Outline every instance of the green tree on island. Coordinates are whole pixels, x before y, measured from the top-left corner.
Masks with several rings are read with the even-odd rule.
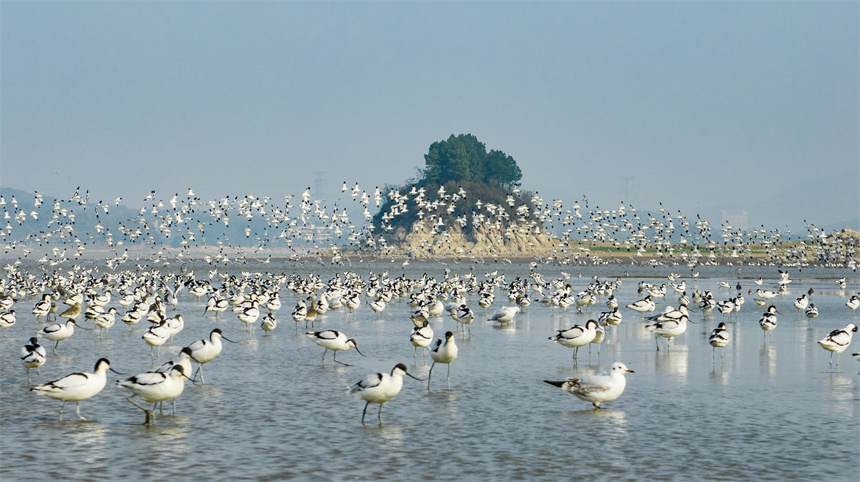
[[[445,185],[450,182],[461,183],[477,183],[493,184],[509,189],[518,185],[522,177],[522,173],[515,160],[510,156],[501,151],[495,150],[487,151],[485,146],[473,134],[461,134],[457,136],[451,135],[447,140],[434,142],[425,156],[426,167],[423,172],[425,182],[435,185]]]
[[[482,213],[480,205],[490,202],[506,213],[507,222],[534,220],[530,208],[527,213],[515,211],[519,206],[530,205],[530,194],[519,190],[522,173],[514,158],[498,150],[489,150],[473,134],[460,134],[432,144],[425,156],[425,167],[419,170],[419,177],[408,180],[403,186],[388,186],[384,189],[385,202],[373,220],[375,234],[380,235],[393,242],[401,240],[417,226],[443,231],[449,229],[460,229],[469,239],[476,234],[475,216]],[[416,193],[426,193],[419,197]],[[429,203],[425,201],[442,201]]]

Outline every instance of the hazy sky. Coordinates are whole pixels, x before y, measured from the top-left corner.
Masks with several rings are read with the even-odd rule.
[[[802,221],[855,226],[860,212],[858,138],[858,2],[556,2],[490,3],[62,2],[4,2],[0,3],[2,19],[2,186],[66,197],[79,184],[97,200],[121,196],[134,208],[152,188],[165,199],[192,186],[203,199],[248,194],[279,196],[300,193],[320,177],[328,194],[338,194],[343,180],[366,188],[399,183],[416,174],[431,143],[453,134],[472,133],[488,146],[514,156],[523,171],[523,188],[572,203],[586,194],[592,204],[614,209],[625,196],[626,177],[629,203],[642,210],[655,210],[659,205],[719,222],[719,210],[748,211],[750,226],[802,226]]]

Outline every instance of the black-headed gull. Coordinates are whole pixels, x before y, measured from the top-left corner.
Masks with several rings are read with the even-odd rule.
[[[568,392],[585,401],[591,402],[596,409],[600,408],[600,403],[613,401],[620,397],[626,386],[626,382],[625,373],[635,373],[622,363],[617,362],[612,365],[611,370],[609,375],[602,374],[589,377],[582,379],[574,378],[570,378],[564,381],[553,381],[545,380],[545,382],[560,388]]]

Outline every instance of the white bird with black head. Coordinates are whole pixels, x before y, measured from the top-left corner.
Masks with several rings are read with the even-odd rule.
[[[67,402],[76,402],[76,413],[80,420],[87,420],[79,413],[79,402],[93,397],[103,389],[106,383],[106,372],[110,370],[118,373],[111,369],[109,361],[102,357],[96,362],[93,373],[76,372],[59,379],[29,389],[39,395],[43,395],[64,402],[59,413],[59,420],[62,421],[63,408]]]
[[[366,402],[362,415],[361,423],[364,424],[367,407],[372,403],[379,404],[379,408],[378,417],[380,424],[382,423],[381,414],[383,404],[398,394],[402,388],[404,375],[409,376],[414,379],[419,380],[407,372],[407,367],[402,363],[398,363],[392,370],[390,374],[380,373],[376,373],[368,375],[348,388],[348,392],[356,395]]]
[[[446,332],[444,341],[441,339],[437,339],[435,346],[431,352],[431,357],[433,360],[428,376],[428,391],[430,388],[430,382],[432,375],[432,370],[436,363],[440,363],[448,365],[447,379],[450,387],[450,365],[453,360],[457,358],[459,350],[454,339],[454,334],[450,331]]]
[[[40,345],[36,337],[31,337],[29,344],[21,348],[21,360],[27,371],[28,383],[31,383],[30,374],[30,369],[35,368],[37,369],[37,374],[40,374],[39,369],[46,361],[46,349]]]
[[[333,358],[335,362],[344,364],[336,360],[336,353],[339,351],[346,351],[350,348],[355,348],[359,355],[364,356],[358,349],[355,340],[348,338],[344,333],[334,330],[322,330],[324,331],[308,332],[305,334],[315,343],[325,349],[323,353],[322,360],[324,365],[325,356],[328,350],[333,351]]]
[[[127,400],[145,412],[146,418],[144,425],[155,422],[154,411],[156,405],[160,402],[177,398],[184,390],[186,376],[184,367],[180,364],[175,364],[166,372],[147,372],[116,382],[117,386],[130,390],[133,394]],[[136,396],[148,403],[154,404],[152,410],[146,409],[131,399]]]
[[[817,342],[823,348],[831,352],[830,359],[830,364],[832,367],[832,356],[834,352],[837,353],[837,368],[839,365],[839,358],[844,350],[851,344],[854,332],[858,330],[857,326],[853,324],[847,324],[844,328],[831,331],[826,337],[825,337]]]

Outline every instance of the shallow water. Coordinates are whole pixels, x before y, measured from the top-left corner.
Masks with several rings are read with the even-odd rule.
[[[235,314],[225,313],[225,322],[202,316],[206,300],[182,293],[179,308],[187,324],[171,346],[161,348],[161,362],[218,326],[239,344],[226,344],[220,357],[205,366],[206,385],[189,385],[178,399],[175,417],[167,408],[154,427],[142,426],[143,413],[124,400],[129,392],[113,387],[113,373],[105,390],[80,406],[89,422],[78,422],[69,404],[62,424],[57,418],[60,402],[29,393],[24,370],[16,354],[32,333],[31,300],[18,303],[18,322],[0,342],[0,429],[5,443],[0,462],[0,479],[168,477],[260,478],[319,477],[339,479],[406,478],[555,479],[559,477],[755,479],[817,478],[855,480],[860,464],[858,384],[860,365],[849,354],[860,350],[856,341],[842,356],[840,371],[828,364],[829,354],[815,343],[829,332],[859,318],[844,302],[860,289],[860,278],[848,270],[793,268],[788,292],[773,301],[780,311],[778,327],[766,341],[757,323],[762,311],[745,292],[760,275],[772,284],[778,276],[776,268],[753,268],[707,267],[698,278],[687,278],[688,292],[710,289],[719,301],[736,293],[717,287],[717,281],[742,282],[747,302],[730,324],[731,344],[714,358],[706,336],[724,317],[693,310],[688,331],[666,349],[662,339],[659,353],[638,314],[622,307],[624,319],[598,350],[581,349],[577,366],[572,364],[572,351],[546,340],[557,330],[580,324],[606,310],[602,299],[585,315],[533,303],[508,329],[481,321],[508,301],[501,292],[485,315],[472,297],[467,302],[478,314],[469,334],[457,333],[460,356],[452,363],[449,387],[444,366],[435,367],[430,392],[425,383],[405,378],[402,392],[385,405],[379,426],[374,404],[368,409],[367,426],[360,423],[363,402],[346,393],[347,387],[368,373],[389,370],[404,361],[412,374],[426,381],[430,364],[409,343],[411,308],[403,301],[393,301],[380,316],[370,310],[364,298],[354,320],[343,310],[317,320],[316,329],[337,329],[356,339],[365,359],[352,350],[337,356],[351,367],[320,360],[322,352],[289,317],[297,296],[283,288],[278,330],[266,337],[256,324],[249,339]],[[150,349],[140,338],[145,322],[130,333],[119,320],[107,340],[99,340],[96,331],[77,331],[42,368],[41,382],[77,371],[90,371],[97,358],[107,357],[115,369],[130,376],[151,368]],[[600,410],[542,381],[593,375],[617,360],[632,369],[624,395]],[[538,267],[547,280],[569,271],[575,292],[586,287],[592,274],[604,279],[625,278],[616,296],[623,305],[639,299],[635,289],[640,278],[661,284],[670,271],[689,274],[678,267]],[[238,271],[320,272],[325,280],[338,270],[329,266],[288,264],[235,267]],[[809,321],[792,306],[794,299],[811,287],[821,316]],[[393,277],[404,271],[399,264],[355,264],[346,269],[362,274],[386,271]],[[511,279],[529,274],[525,265],[480,265],[475,274],[498,269]],[[412,263],[406,275],[443,277],[444,265]],[[447,315],[430,323],[437,337],[457,326]],[[840,290],[833,279],[849,276],[849,289]],[[467,273],[470,265],[450,265],[452,273]],[[676,305],[674,292],[666,300]]]

